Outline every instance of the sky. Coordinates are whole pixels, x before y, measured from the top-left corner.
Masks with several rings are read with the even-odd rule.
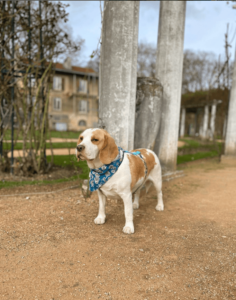
[[[236,38],[233,39],[236,29],[236,9],[232,8],[233,4],[230,0],[228,5],[226,1],[187,1],[186,20],[185,26],[184,49],[188,49],[196,51],[210,51],[218,55],[224,56],[224,36],[226,31],[227,23],[229,24],[229,42],[232,42],[231,52],[234,51]],[[100,37],[101,27],[100,1],[60,1],[70,5],[66,10],[69,14],[69,18],[68,25],[74,38],[80,37],[85,40],[82,51],[77,59],[77,64],[84,66],[89,59],[93,51],[97,49],[98,42]],[[157,46],[157,40],[159,13],[159,1],[140,1],[139,24],[139,42],[146,42]]]

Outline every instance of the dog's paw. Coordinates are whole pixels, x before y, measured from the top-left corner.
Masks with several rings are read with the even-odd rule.
[[[163,204],[159,204],[156,206],[156,210],[159,211],[163,211],[164,209],[164,205]]]
[[[105,222],[105,217],[100,217],[99,215],[98,217],[94,219],[94,223],[100,225],[100,224],[104,224]]]
[[[130,224],[131,225],[124,226],[123,231],[123,232],[127,234],[131,234],[134,233],[134,226]]]
[[[133,209],[138,209],[139,208],[139,204],[137,203],[133,203]]]

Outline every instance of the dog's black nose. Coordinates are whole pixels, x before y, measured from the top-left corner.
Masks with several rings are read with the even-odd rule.
[[[83,145],[77,145],[77,149],[80,153],[84,148],[85,150],[85,146]]]

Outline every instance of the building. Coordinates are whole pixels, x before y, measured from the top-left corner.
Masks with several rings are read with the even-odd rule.
[[[180,130],[179,134],[181,138],[186,135],[193,136],[198,136],[204,139],[212,139],[215,137],[221,138],[225,136],[226,125],[228,106],[229,93],[228,89],[214,89],[209,91],[198,91],[182,95],[181,107]]]
[[[87,68],[83,68],[71,65],[71,59],[67,58],[62,65],[61,63],[55,63],[55,71],[53,77],[53,84],[51,92],[50,90],[49,103],[49,128],[55,130],[83,130],[89,127],[96,127],[98,120],[98,76],[93,69]]]

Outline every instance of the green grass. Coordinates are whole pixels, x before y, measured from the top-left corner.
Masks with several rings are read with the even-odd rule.
[[[83,161],[77,162],[76,157],[71,155],[56,155],[54,156],[53,157],[53,161],[54,165],[64,167],[62,166],[69,167],[78,167],[82,169],[82,174],[79,175],[79,178],[82,179],[88,179],[89,175],[89,169],[86,161]],[[51,162],[51,156],[48,156],[47,159],[48,162]]]
[[[4,182],[0,181],[0,189],[5,188],[10,188],[22,186],[29,185],[44,185],[60,183],[65,182],[72,181],[76,180],[80,178],[78,175],[74,175],[74,176],[68,178],[64,178],[53,180],[44,180],[40,181],[36,180],[32,181],[13,182],[15,181]]]
[[[75,148],[76,146],[76,142],[58,142],[56,143],[52,143],[52,147],[53,149],[68,148]],[[23,148],[23,143],[18,142],[14,147],[14,150],[22,150]],[[11,143],[4,143],[3,145],[3,149],[6,150],[11,150]],[[50,143],[46,143],[46,149],[51,149],[51,145]],[[30,144],[28,143],[26,143],[26,149],[28,149],[30,148]]]
[[[63,132],[55,131],[51,131],[48,133],[48,137],[51,136],[53,138],[61,138],[70,139],[68,138],[73,139],[78,139],[79,135],[80,135],[81,131],[76,132],[68,131]]]
[[[36,180],[17,182],[19,181],[13,182],[15,181],[6,181],[4,182],[0,181],[0,189],[5,188],[9,188],[28,185],[44,185],[53,184],[71,181],[84,179],[88,179],[89,177],[89,169],[87,165],[86,161],[82,161],[78,162],[76,161],[76,157],[71,155],[55,155],[53,158],[54,162],[53,160],[54,165],[64,167],[73,167],[82,169],[82,173],[79,175],[75,175],[68,178],[64,178],[53,180]],[[47,159],[48,162],[51,162],[51,156],[48,156]]]
[[[83,172],[79,175],[76,175],[69,178],[63,178],[55,180],[32,181],[14,182],[0,182],[0,188],[20,186],[27,185],[36,185],[51,184],[63,182],[70,181],[78,179],[89,179],[89,169],[87,165],[86,161],[77,162],[75,155],[54,155],[54,165],[62,167],[81,168]],[[204,143],[198,140],[190,139],[180,139],[186,143],[184,147],[180,147],[185,149],[186,152],[189,148],[190,151],[195,150],[197,153],[187,153],[177,156],[177,164],[180,164],[193,161],[200,159],[217,157],[219,154],[214,143]],[[75,148],[75,142],[70,143],[53,143],[53,148]],[[22,143],[18,143],[16,149],[22,149]],[[51,156],[48,156],[46,161],[51,162]],[[69,132],[71,133],[70,138],[73,138],[73,132]],[[222,145],[222,143],[218,143],[219,149]],[[57,136],[58,132],[54,132],[56,138]],[[49,144],[47,144],[47,148],[51,148]],[[63,132],[59,132],[60,136]],[[210,151],[204,151],[204,149],[208,150]],[[67,134],[64,131],[63,134]]]
[[[72,131],[58,131],[52,130],[47,133],[47,139],[51,138],[55,138],[72,139],[77,139],[79,136],[81,132],[81,131],[76,132]],[[10,130],[6,130],[4,138],[4,140],[11,140],[11,132]],[[39,136],[41,133],[42,132],[37,130],[36,132],[36,136]],[[15,139],[17,136],[17,129],[15,129],[14,134]],[[19,134],[18,139],[18,140],[22,140],[22,134]]]
[[[187,154],[188,150],[192,150],[201,152],[212,151],[221,151],[223,144],[222,142],[211,142],[209,141],[205,142],[200,140],[190,139],[184,139],[184,138],[180,140],[186,143],[185,144],[184,146],[179,148],[180,152],[182,150],[184,150],[184,154]]]
[[[192,161],[199,160],[197,159],[210,158],[217,157],[219,155],[217,151],[215,150],[216,151],[204,152],[199,152],[194,154],[190,154],[178,155],[177,160],[177,164],[180,164]]]
[[[201,146],[201,143],[200,142],[196,140],[186,139],[181,139],[179,140],[185,142],[185,145],[182,147],[180,148],[197,148]]]
[[[180,140],[186,143],[183,147],[179,148],[179,153],[183,153],[180,155],[178,155],[177,160],[177,164],[193,161],[200,159],[212,157],[217,157],[221,151],[223,144],[224,143],[216,142],[205,142],[197,139],[189,138],[184,138]]]

